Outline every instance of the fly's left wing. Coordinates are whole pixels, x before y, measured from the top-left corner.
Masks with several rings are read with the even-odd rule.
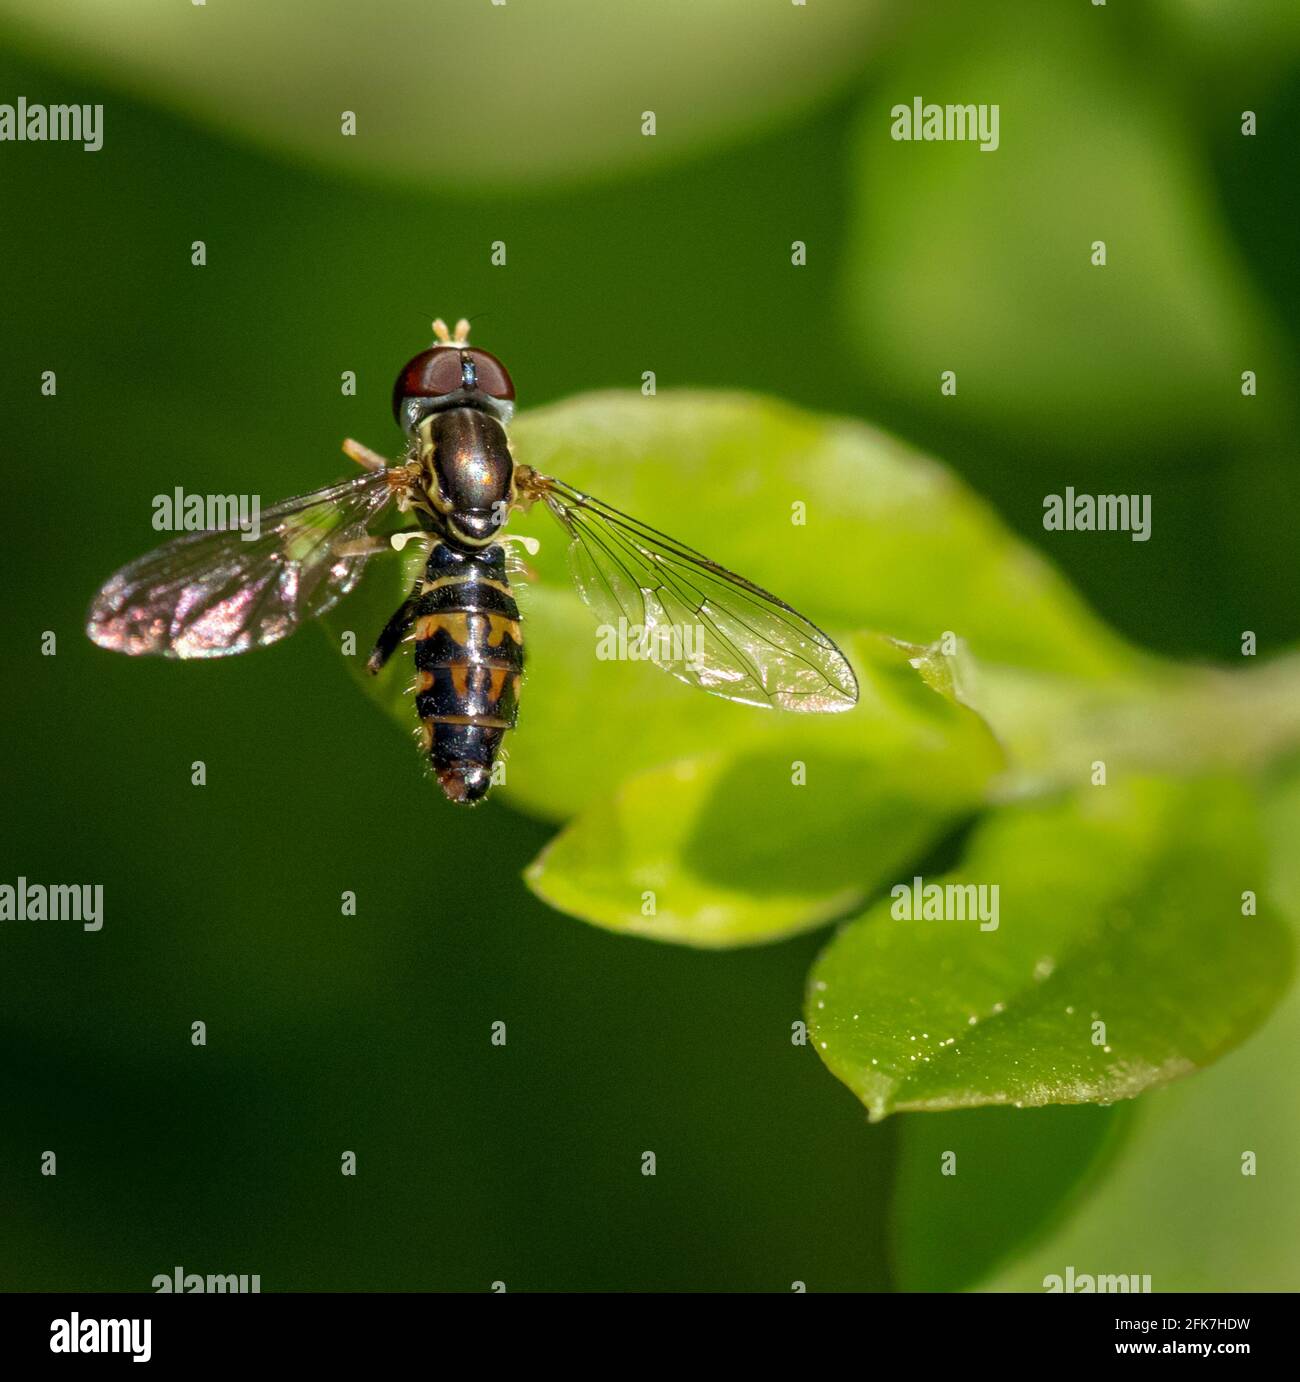
[[[519,478],[523,497],[542,500],[570,535],[570,565],[581,596],[604,622],[623,625],[640,644],[637,654],[681,680],[716,695],[746,704],[806,713],[849,711],[856,703],[859,689],[850,665],[830,637],[780,599],[683,544],[596,499],[530,471]]]
[[[121,569],[102,588],[92,604],[86,629],[91,639],[100,646],[131,655],[159,655],[172,658],[201,658],[234,655],[281,640],[306,620],[325,612],[356,585],[368,557],[339,550],[366,536],[370,525],[398,492],[390,472],[379,470],[277,504],[262,512],[259,536],[247,542],[238,530],[198,533],[179,537]]]

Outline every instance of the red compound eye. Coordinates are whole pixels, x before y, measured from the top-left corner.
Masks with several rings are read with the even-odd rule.
[[[515,391],[510,375],[502,363],[490,353],[479,349],[467,349],[464,353],[473,366],[476,379],[476,385],[479,390],[490,397],[506,401],[514,401]]]
[[[405,398],[434,398],[457,392],[463,385],[462,351],[458,347],[440,346],[423,351],[411,359],[398,374],[393,391],[393,409],[395,418],[402,423],[401,405]]]

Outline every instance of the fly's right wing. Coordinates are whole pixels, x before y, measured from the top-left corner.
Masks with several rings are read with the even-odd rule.
[[[680,680],[715,695],[751,705],[805,713],[833,713],[853,709],[859,694],[853,669],[832,639],[805,617],[767,591],[672,538],[615,509],[552,478],[529,472],[518,478],[524,497],[543,501],[570,535],[570,566],[582,598],[603,620],[644,630],[645,658]]]

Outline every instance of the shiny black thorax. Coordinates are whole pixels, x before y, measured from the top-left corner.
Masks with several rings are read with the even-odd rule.
[[[494,415],[476,406],[461,406],[435,410],[420,424],[436,494],[430,496],[444,521],[440,529],[450,545],[467,551],[490,540],[503,524],[513,495],[513,463],[504,426]]]

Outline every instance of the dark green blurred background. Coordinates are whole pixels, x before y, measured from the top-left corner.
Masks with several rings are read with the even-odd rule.
[[[1026,1],[908,23],[886,5],[853,43],[791,67],[792,101],[770,72],[782,31],[765,27],[752,53],[728,5],[702,66],[736,69],[736,110],[693,140],[690,92],[661,114],[673,145],[655,161],[641,158],[640,111],[657,106],[653,84],[604,72],[587,121],[606,121],[613,87],[631,150],[583,154],[584,119],[542,177],[497,168],[399,177],[359,141],[333,158],[250,136],[247,110],[226,131],[149,81],[174,55],[161,38],[115,78],[99,69],[84,27],[42,31],[22,4],[0,5],[0,100],[104,102],[105,148],[0,144],[8,600],[5,879],[102,882],[107,920],[95,936],[66,923],[7,923],[0,934],[2,1286],[144,1290],[159,1271],[257,1272],[268,1289],[790,1289],[885,1289],[898,1282],[889,1251],[899,1120],[868,1129],[859,1105],[789,1033],[821,934],[762,949],[710,955],[618,938],[547,911],[518,879],[551,832],[498,803],[459,815],[440,800],[402,736],[354,691],[325,640],[308,633],[264,654],[205,666],[157,665],[106,656],[80,633],[87,600],[112,570],[154,543],[150,501],[157,492],[258,492],[268,502],[345,474],[341,437],[394,447],[387,395],[398,364],[426,343],[430,317],[482,314],[474,339],[509,361],[524,408],[593,388],[686,385],[743,387],[870,419],[944,458],[1062,567],[1109,620],[1138,643],[1174,655],[1231,661],[1246,627],[1273,649],[1298,638],[1293,327],[1300,301],[1294,239],[1300,43],[1268,5],[1266,35],[1219,34],[1174,3],[1077,16]],[[1052,256],[1032,213],[1057,193],[1014,180],[1017,157],[1089,187],[1080,159],[1094,156],[1133,223],[1109,241],[1118,274],[1143,230],[1144,166],[1091,137],[1080,111],[1107,112],[1158,165],[1182,168],[1170,222],[1211,226],[1188,261],[1154,228],[1139,263],[1174,266],[1171,291],[1206,328],[1202,351],[1187,327],[1114,335],[1062,302],[994,293],[1005,319],[982,306],[998,271],[976,255],[969,296],[924,307],[921,332],[952,317],[982,323],[956,361],[939,355],[908,383],[917,339],[890,305],[898,285],[946,280],[943,241]],[[894,100],[997,100],[1011,73],[1030,97],[1002,115],[1002,151],[942,150],[1013,184],[995,194],[957,182],[928,243],[907,222],[927,194],[893,169],[930,151],[887,141]],[[491,86],[457,84],[457,52],[438,42],[437,6],[413,36],[375,4],[376,45],[428,44],[429,89],[389,92],[412,136],[473,164],[478,106],[492,107]],[[1080,371],[1109,358],[1134,389],[1110,412],[1024,384],[1019,411],[938,398],[938,370],[1000,361],[995,387],[1014,395],[1039,353],[1033,330],[1078,343]],[[1065,487],[1154,494],[1151,544],[1042,533],[1042,496]],[[996,1118],[1018,1117],[1044,1148],[1102,1135],[1105,1110],[926,1116],[926,1137],[946,1146]],[[971,1258],[990,1261],[1033,1225],[1035,1158],[1013,1198],[987,1202],[988,1225]],[[538,68],[538,107],[585,75]],[[1257,369],[1262,391],[1243,418],[1236,377]],[[274,60],[311,62],[308,24]],[[354,102],[322,92],[325,128]],[[1097,232],[1081,202],[1079,263]],[[1261,112],[1257,137],[1239,134],[1245,108]],[[44,1150],[58,1152],[58,1177],[39,1175]],[[38,392],[45,369],[58,371],[57,398]],[[194,759],[207,762],[207,788],[189,785]],[[808,243],[807,267],[790,265],[791,241]],[[488,263],[496,239],[508,242],[508,267]],[[190,267],[193,240],[207,242],[207,267]],[[345,888],[359,896],[356,918],[339,915]],[[58,634],[57,657],[39,655],[43,630]],[[338,1174],[345,1149],[358,1154],[357,1177]],[[358,397],[339,394],[346,369],[358,372]],[[192,1021],[207,1022],[208,1046],[190,1045]],[[1114,92],[1141,93],[1116,114]]]

